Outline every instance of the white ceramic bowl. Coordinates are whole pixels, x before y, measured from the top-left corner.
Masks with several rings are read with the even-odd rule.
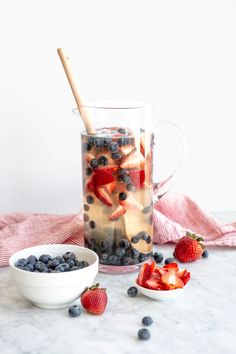
[[[22,295],[36,306],[49,309],[66,307],[72,303],[81,295],[85,288],[93,285],[96,276],[98,272],[98,257],[96,253],[86,248],[73,245],[51,244],[47,245],[37,246],[21,250],[12,255],[9,261],[11,276],[16,286]],[[79,260],[84,260],[88,262],[89,266],[75,271],[60,273],[35,273],[26,271],[19,269],[15,266],[16,261],[21,258],[26,258],[31,255],[38,257],[43,254],[48,254],[53,257],[57,256],[61,256],[65,253],[70,251],[74,253]]]
[[[185,289],[186,285],[182,288],[171,290],[153,290],[145,288],[137,284],[137,282],[135,282],[135,286],[138,288],[139,292],[148,297],[152,299],[164,302],[170,301],[176,298],[182,294]]]

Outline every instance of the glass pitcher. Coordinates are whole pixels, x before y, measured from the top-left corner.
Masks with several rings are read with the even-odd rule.
[[[181,165],[186,153],[186,143],[181,133],[173,123],[167,122],[154,122],[152,118],[152,107],[149,103],[118,101],[92,101],[81,108],[84,114],[89,114],[96,132],[93,136],[84,131],[81,133],[82,155],[83,201],[84,215],[83,213],[85,245],[99,255],[100,271],[111,273],[126,273],[138,270],[141,264],[151,258],[153,246],[153,205],[167,190],[167,185]],[[154,151],[158,153],[158,143],[154,144],[159,135],[159,127],[166,123],[176,131],[181,149],[181,156],[173,173],[163,181],[153,183],[153,169],[156,169],[156,161],[153,157]]]

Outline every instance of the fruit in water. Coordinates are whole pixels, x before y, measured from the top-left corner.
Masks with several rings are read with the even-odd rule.
[[[105,205],[109,207],[110,207],[114,204],[112,204],[112,200],[110,195],[106,188],[105,187],[101,187],[96,189],[95,188],[94,192],[97,198]]]
[[[176,245],[174,250],[175,256],[180,262],[185,263],[194,261],[202,257],[203,252],[203,248],[202,243],[203,239],[194,234],[192,234],[188,232],[184,237],[180,239]]]
[[[121,205],[126,209],[134,209],[143,210],[143,205],[134,197],[132,193],[128,192],[130,193],[127,193],[127,198],[124,200],[119,200],[120,205]]]
[[[89,312],[96,315],[101,315],[105,310],[107,305],[108,299],[106,291],[107,290],[103,288],[99,288],[99,284],[97,284],[89,288],[82,294],[81,299],[81,303],[84,308]]]
[[[120,205],[112,212],[112,214],[107,218],[111,221],[118,219],[119,217],[125,214],[127,210]]]
[[[134,149],[126,156],[122,162],[121,167],[123,169],[135,169],[135,168],[139,169],[143,167],[144,167],[145,161],[145,159],[141,152],[135,149]]]
[[[143,170],[131,170],[129,173],[130,179],[131,177],[131,182],[136,188],[140,188],[143,184],[145,180],[145,171]]]
[[[95,187],[99,187],[113,182],[115,181],[115,178],[111,174],[104,170],[96,170],[92,178],[91,182]]]

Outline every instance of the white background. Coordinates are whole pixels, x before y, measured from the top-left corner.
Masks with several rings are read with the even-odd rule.
[[[38,1],[22,0],[0,0],[0,214],[15,211],[62,213],[77,212],[81,204],[80,144],[79,140],[80,124],[69,112],[75,105],[56,52],[56,47],[64,47],[69,53],[78,82],[86,98],[93,99],[139,99],[151,101],[156,105],[156,119],[171,120],[181,127],[189,145],[189,158],[184,171],[177,181],[175,189],[187,193],[208,210],[236,210],[236,138],[236,1],[196,0],[176,1],[140,0],[42,0]],[[161,153],[162,159],[169,157],[172,147],[171,142],[165,145],[169,151]]]

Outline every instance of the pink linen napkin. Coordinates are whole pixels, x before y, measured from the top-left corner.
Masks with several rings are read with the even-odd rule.
[[[0,266],[4,266],[8,264],[9,257],[17,251],[24,248],[43,244],[58,243],[63,243],[79,245],[84,245],[83,231],[82,212],[78,215],[58,215],[17,213],[0,216]],[[205,245],[230,246],[236,246],[236,222],[229,224],[221,224],[199,207],[195,202],[185,195],[169,192],[155,205],[154,212],[154,243],[161,244],[168,242],[175,242],[184,235],[186,231],[191,231],[203,236],[205,240]]]

